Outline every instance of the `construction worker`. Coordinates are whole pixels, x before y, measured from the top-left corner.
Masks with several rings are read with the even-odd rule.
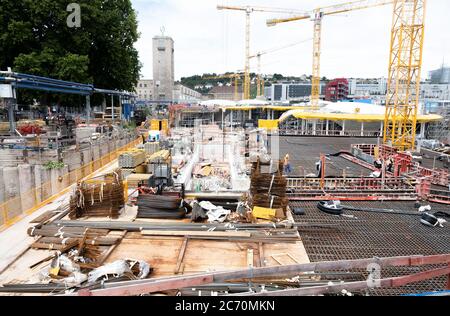
[[[284,160],[284,170],[285,174],[289,174],[293,171],[292,170],[289,159],[290,159],[289,154],[286,154]]]

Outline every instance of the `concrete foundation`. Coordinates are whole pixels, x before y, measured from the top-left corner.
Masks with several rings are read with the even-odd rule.
[[[3,180],[3,168],[0,168],[0,203],[4,201],[5,199],[5,186]]]
[[[3,169],[3,179],[5,190],[5,199],[11,199],[19,195],[20,193],[19,184],[19,180],[18,182],[19,176],[18,167],[6,167],[4,168]]]
[[[108,140],[106,139],[99,139],[95,144],[82,144],[84,149],[78,150],[73,149],[65,151],[62,156],[62,160],[65,164],[64,168],[48,170],[42,165],[49,161],[58,161],[56,150],[48,150],[43,152],[22,150],[18,149],[0,149],[0,202],[6,202],[5,207],[8,219],[11,219],[61,191],[80,178],[87,175],[75,171],[82,167],[121,147],[134,139],[134,135],[127,133],[122,135],[123,139]],[[5,219],[2,212],[0,215],[0,226],[4,223]],[[99,162],[94,166],[101,167]]]
[[[31,191],[34,186],[34,180],[32,171],[32,167],[28,164],[18,165],[18,173],[19,177],[18,179],[21,195],[20,194],[22,209],[27,210],[31,208],[35,205],[35,193]]]

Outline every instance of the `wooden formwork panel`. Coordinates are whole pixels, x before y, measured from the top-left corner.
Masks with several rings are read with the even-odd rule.
[[[179,258],[184,242],[184,237],[155,237],[143,236],[139,233],[129,233],[106,260],[110,262],[125,258],[141,259],[147,262],[154,268],[153,277],[174,275],[178,265],[181,265],[179,273],[190,274],[211,271],[221,271],[247,268],[249,264],[249,248],[253,254],[253,267],[261,266],[261,262],[267,266],[276,266],[282,264],[309,263],[309,259],[303,246],[302,242],[290,243],[262,243],[262,258],[260,258],[260,248],[258,242],[246,242],[188,239],[181,264]]]

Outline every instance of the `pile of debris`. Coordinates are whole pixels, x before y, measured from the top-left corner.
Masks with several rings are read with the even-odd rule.
[[[229,166],[225,164],[215,163],[214,165],[210,162],[201,162],[195,166],[193,172],[192,187],[196,192],[213,191],[227,190],[232,188],[230,171]]]
[[[105,265],[106,259],[125,236],[126,230],[116,231],[105,228],[66,227],[51,223],[43,225],[41,224],[28,228],[28,235],[36,238],[35,242],[31,245],[31,249],[56,250],[53,254],[42,259],[30,266],[30,269],[38,269],[39,284],[30,284],[36,287],[35,291],[42,292],[46,285],[56,291],[62,291],[81,286],[90,287],[95,285],[99,282],[133,280],[147,277],[152,271],[148,263],[138,260],[118,260]],[[63,287],[54,286],[59,284],[63,285]],[[29,291],[28,287],[22,291]]]

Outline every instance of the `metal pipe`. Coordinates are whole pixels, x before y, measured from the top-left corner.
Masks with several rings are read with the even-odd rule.
[[[81,293],[76,293],[68,294],[68,296],[83,295],[91,296],[124,295],[137,295],[168,290],[227,281],[228,280],[253,279],[258,277],[284,275],[282,276],[297,274],[301,272],[317,271],[328,271],[346,269],[366,269],[369,264],[377,264],[381,267],[412,266],[419,266],[433,264],[450,264],[450,254],[426,256],[412,256],[348,260],[321,262],[301,264],[270,267],[253,268],[222,272],[216,272],[187,276],[162,279],[143,280],[137,284],[133,281],[135,283],[122,282],[120,286],[90,291],[86,290]],[[409,276],[411,281],[420,278],[430,278],[440,275],[449,274],[450,268],[446,268],[429,271],[424,275],[423,273],[418,276]],[[396,280],[393,282],[389,282],[388,286],[400,286],[407,284],[402,280]],[[367,281],[363,282],[367,287]]]
[[[317,295],[328,293],[338,293],[343,290],[352,291],[356,291],[366,289],[370,289],[370,282],[366,281],[350,282],[341,284],[337,284],[294,289],[284,290],[253,293],[239,293],[240,296],[294,296]],[[435,269],[404,276],[387,278],[376,280],[378,282],[378,286],[373,288],[388,287],[398,287],[417,282],[434,278],[450,273],[450,267]],[[234,296],[232,294],[228,296]]]
[[[360,208],[342,205],[343,208],[347,210],[353,211],[379,213],[384,213],[402,215],[417,216],[421,216],[422,214],[418,212],[414,213],[401,210],[387,209],[366,208]]]
[[[60,220],[53,223],[59,226],[70,227],[77,227],[96,228],[109,229],[133,231],[149,230],[153,229],[176,230],[184,230],[188,229],[197,230],[207,230],[212,228],[216,231],[247,229],[265,229],[288,228],[294,227],[293,223],[279,224],[235,224],[231,226],[223,224],[204,224],[200,223],[178,224],[157,223],[137,222],[124,222],[118,221],[110,222],[96,221],[64,220]],[[303,224],[296,224],[297,228]]]

